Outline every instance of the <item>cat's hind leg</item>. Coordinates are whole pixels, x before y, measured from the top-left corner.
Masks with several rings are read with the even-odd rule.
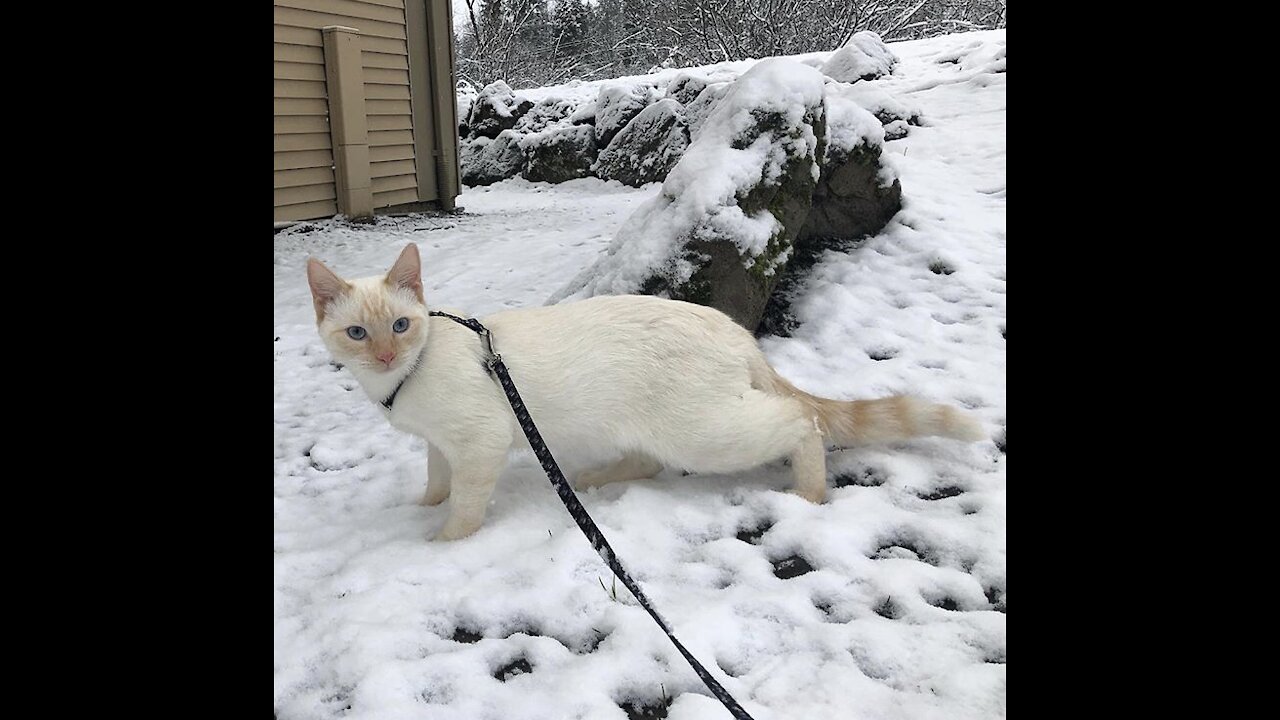
[[[638,453],[627,453],[618,461],[608,466],[584,472],[578,476],[577,487],[583,489],[602,486],[610,483],[650,478],[660,472],[663,466],[660,462],[646,455]]]
[[[789,456],[794,480],[793,486],[790,492],[814,503],[823,503],[827,493],[825,445],[821,432],[815,427],[812,433],[807,435],[800,440]]]
[[[443,453],[435,445],[428,444],[428,485],[420,504],[427,506],[434,506],[439,504],[449,497],[451,484],[451,469]]]
[[[717,412],[699,419],[698,432],[688,431],[672,437],[679,456],[666,458],[672,466],[681,466],[696,472],[725,473],[740,472],[783,457],[790,458],[794,481],[791,492],[817,504],[826,498],[825,447],[820,427],[813,411],[795,398],[780,396],[754,389],[749,389],[723,402]]]

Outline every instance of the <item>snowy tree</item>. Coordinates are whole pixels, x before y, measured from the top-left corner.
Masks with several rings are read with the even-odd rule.
[[[478,88],[500,78],[514,87],[540,86],[576,78],[599,79],[646,72],[654,67],[681,67],[841,48],[857,31],[876,31],[886,41],[914,39],[962,31],[1006,27],[1006,0],[459,0],[467,6],[466,21],[456,28],[459,76]]]

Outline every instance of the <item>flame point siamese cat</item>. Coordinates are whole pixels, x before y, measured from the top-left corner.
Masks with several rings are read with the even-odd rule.
[[[787,457],[795,480],[792,492],[814,503],[823,502],[826,492],[825,445],[854,446],[932,435],[974,442],[985,437],[977,421],[954,408],[900,396],[869,400],[843,401],[817,397],[795,387],[770,367],[751,333],[716,309],[653,296],[599,296],[560,305],[506,310],[481,318],[548,446],[554,450],[586,444],[609,451],[613,463],[577,475],[579,489],[654,476],[665,466],[697,473],[734,473]],[[482,525],[490,495],[512,449],[529,447],[501,388],[487,372],[482,338],[448,318],[427,315],[418,249],[410,243],[386,275],[345,280],[311,257],[307,269],[320,336],[334,359],[346,366],[376,404],[395,396],[387,415],[393,428],[424,438],[428,445],[428,481],[423,505],[451,500],[449,516],[436,539],[453,540],[470,535]]]

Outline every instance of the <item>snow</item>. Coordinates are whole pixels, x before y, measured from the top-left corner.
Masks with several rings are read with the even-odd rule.
[[[853,102],[882,120],[889,118],[905,120],[919,119],[922,113],[918,106],[897,96],[891,95],[881,87],[882,83],[861,82],[854,84],[828,83],[828,97],[837,96]]]
[[[576,80],[561,85],[515,90],[517,96],[527,98],[536,102],[548,97],[563,99],[573,99],[577,102],[596,102],[608,90],[610,94],[619,95],[648,92],[651,87],[654,93],[653,100],[662,95],[664,89],[683,77],[698,77],[711,84],[733,80],[759,61],[745,60],[719,63],[714,65],[686,68],[663,69],[649,74],[583,82]],[[790,56],[794,61],[810,56]],[[821,52],[818,56],[825,56],[830,54]]]
[[[892,44],[901,61],[892,75],[873,82],[891,96],[920,108],[928,123],[885,145],[884,157],[902,179],[904,208],[882,233],[849,252],[824,255],[792,308],[803,322],[791,338],[765,338],[761,345],[778,371],[805,390],[848,400],[902,392],[965,407],[1001,442],[967,445],[936,439],[829,454],[830,498],[818,506],[786,494],[790,470],[780,463],[736,476],[689,476],[666,472],[654,480],[611,485],[582,494],[583,502],[678,636],[757,720],[792,718],[988,719],[1006,716],[1005,539],[1005,139],[1004,30]],[[637,189],[589,178],[552,185],[516,179],[464,191],[462,216],[383,218],[368,226],[327,220],[303,224],[275,236],[274,707],[280,720],[323,718],[449,719],[548,718],[625,719],[619,703],[672,701],[672,720],[722,720],[728,716],[621,585],[614,600],[609,572],[573,524],[531,456],[517,455],[500,479],[485,525],[471,538],[446,545],[425,540],[442,525],[447,508],[419,506],[427,465],[422,442],[393,431],[345,370],[333,367],[316,333],[304,266],[313,254],[347,277],[384,272],[407,242],[419,243],[428,302],[480,316],[508,307],[536,305],[602,254],[631,212],[661,192],[657,184]],[[815,570],[784,580],[773,569],[797,554]],[[522,657],[533,670],[499,682],[493,674]]]

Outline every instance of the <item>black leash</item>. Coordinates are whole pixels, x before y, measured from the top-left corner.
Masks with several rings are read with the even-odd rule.
[[[665,633],[703,682],[737,720],[754,720],[720,684],[679,641],[639,587],[622,566],[613,550],[598,527],[582,505],[558,466],[533,422],[500,356],[493,349],[492,338],[488,329],[474,319],[464,319],[438,311],[431,311],[429,315],[445,317],[477,333],[483,342],[487,356],[485,365],[501,386],[529,443],[560,499],[583,533],[604,561]]]

